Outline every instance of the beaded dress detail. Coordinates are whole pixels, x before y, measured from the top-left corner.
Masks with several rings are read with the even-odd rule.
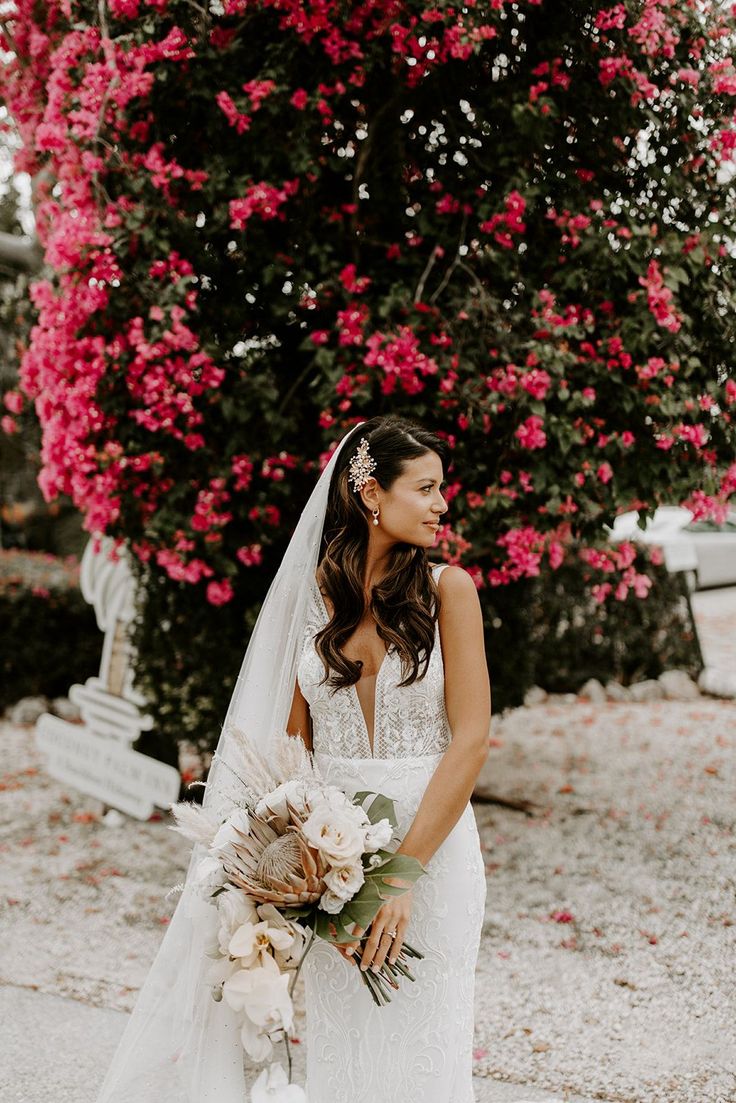
[[[455,827],[433,856],[414,889],[412,915],[406,939],[426,956],[413,964],[414,984],[405,979],[389,1005],[377,1008],[357,971],[331,945],[317,939],[303,965],[307,1019],[307,1093],[310,1103],[474,1103],[472,1069],[474,977],[486,897],[484,864],[473,810],[468,803]],[[364,789],[383,793],[395,800],[399,839],[408,831],[427,786],[451,739],[444,698],[444,671],[438,625],[426,675],[408,686],[400,687],[401,658],[389,649],[376,676],[373,747],[355,685],[333,691],[319,683],[325,671],[313,639],[329,618],[315,579],[297,676],[312,717],[314,755],[323,774],[350,795]],[[445,565],[433,566],[436,580]]]

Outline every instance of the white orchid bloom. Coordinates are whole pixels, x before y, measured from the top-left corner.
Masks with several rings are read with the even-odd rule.
[[[241,925],[233,934],[228,945],[228,951],[231,956],[241,959],[244,965],[248,967],[255,963],[260,954],[270,955],[273,950],[283,951],[289,948],[294,940],[294,935],[284,928],[273,927],[266,920],[257,923],[247,922]]]
[[[292,942],[282,948],[274,946],[274,956],[280,967],[289,967],[300,960],[306,939],[306,931],[299,923],[293,920],[287,920],[277,908],[271,903],[258,905],[257,911],[259,919],[267,921],[270,927],[283,930],[291,934]]]
[[[205,973],[205,979],[208,984],[214,987],[220,987],[241,967],[241,963],[226,956],[221,957],[207,965]]]
[[[273,1044],[267,1033],[261,1030],[246,1017],[242,1021],[240,1032],[241,1044],[248,1055],[256,1062],[261,1062],[270,1058],[273,1053]]]
[[[280,1063],[276,1063],[263,1070],[253,1085],[251,1092],[251,1103],[307,1103],[307,1098],[305,1092],[300,1086],[288,1083],[287,1074]]]
[[[293,1022],[293,1004],[288,991],[289,975],[281,972],[271,956],[262,959],[261,964],[248,968],[241,968],[223,984],[223,997],[235,1012],[243,1012],[257,1026],[269,1033],[279,1029],[290,1030]]]
[[[246,923],[258,924],[259,918],[255,903],[242,891],[232,886],[228,886],[216,899],[219,919],[218,945],[220,953],[224,955],[228,955],[230,940],[237,929]]]

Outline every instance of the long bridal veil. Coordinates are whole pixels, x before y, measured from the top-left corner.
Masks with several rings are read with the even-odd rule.
[[[243,1055],[235,1014],[224,1001],[216,1003],[208,991],[206,949],[216,934],[216,913],[197,889],[198,866],[205,855],[202,845],[194,846],[181,897],[104,1080],[96,1103],[244,1103],[246,1092]],[[218,819],[238,797],[238,783],[227,767],[232,728],[246,732],[267,753],[272,734],[284,730],[288,719],[307,610],[309,583],[316,571],[332,473],[339,453],[358,431],[362,421],[343,437],[323,471],[303,511],[256,621],[225,719],[205,791],[204,804]]]

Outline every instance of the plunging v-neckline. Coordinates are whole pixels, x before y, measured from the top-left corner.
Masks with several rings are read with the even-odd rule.
[[[380,677],[385,665],[389,653],[387,649],[375,676],[373,691],[373,734],[369,733],[366,719],[362,704],[355,683],[351,683],[348,688],[361,720],[371,758],[374,757],[375,740],[377,725],[378,686]],[[314,586],[326,621],[330,619],[321,591],[315,580]]]

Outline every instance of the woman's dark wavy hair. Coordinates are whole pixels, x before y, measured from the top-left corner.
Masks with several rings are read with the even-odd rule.
[[[328,671],[322,680],[335,690],[359,681],[362,666],[345,656],[341,649],[359,625],[365,611],[364,580],[371,518],[360,497],[348,481],[348,466],[362,437],[366,438],[376,466],[372,473],[381,487],[387,491],[403,472],[406,463],[431,451],[439,454],[444,466],[448,453],[446,442],[415,423],[392,414],[371,419],[354,428],[354,440],[344,442],[331,480],[317,576],[318,585],[330,600],[334,615],[315,637],[315,646]],[[426,548],[399,542],[392,547],[386,573],[372,592],[370,607],[380,638],[400,655],[404,687],[425,676],[434,642],[436,621],[440,605],[439,591],[432,575]]]

